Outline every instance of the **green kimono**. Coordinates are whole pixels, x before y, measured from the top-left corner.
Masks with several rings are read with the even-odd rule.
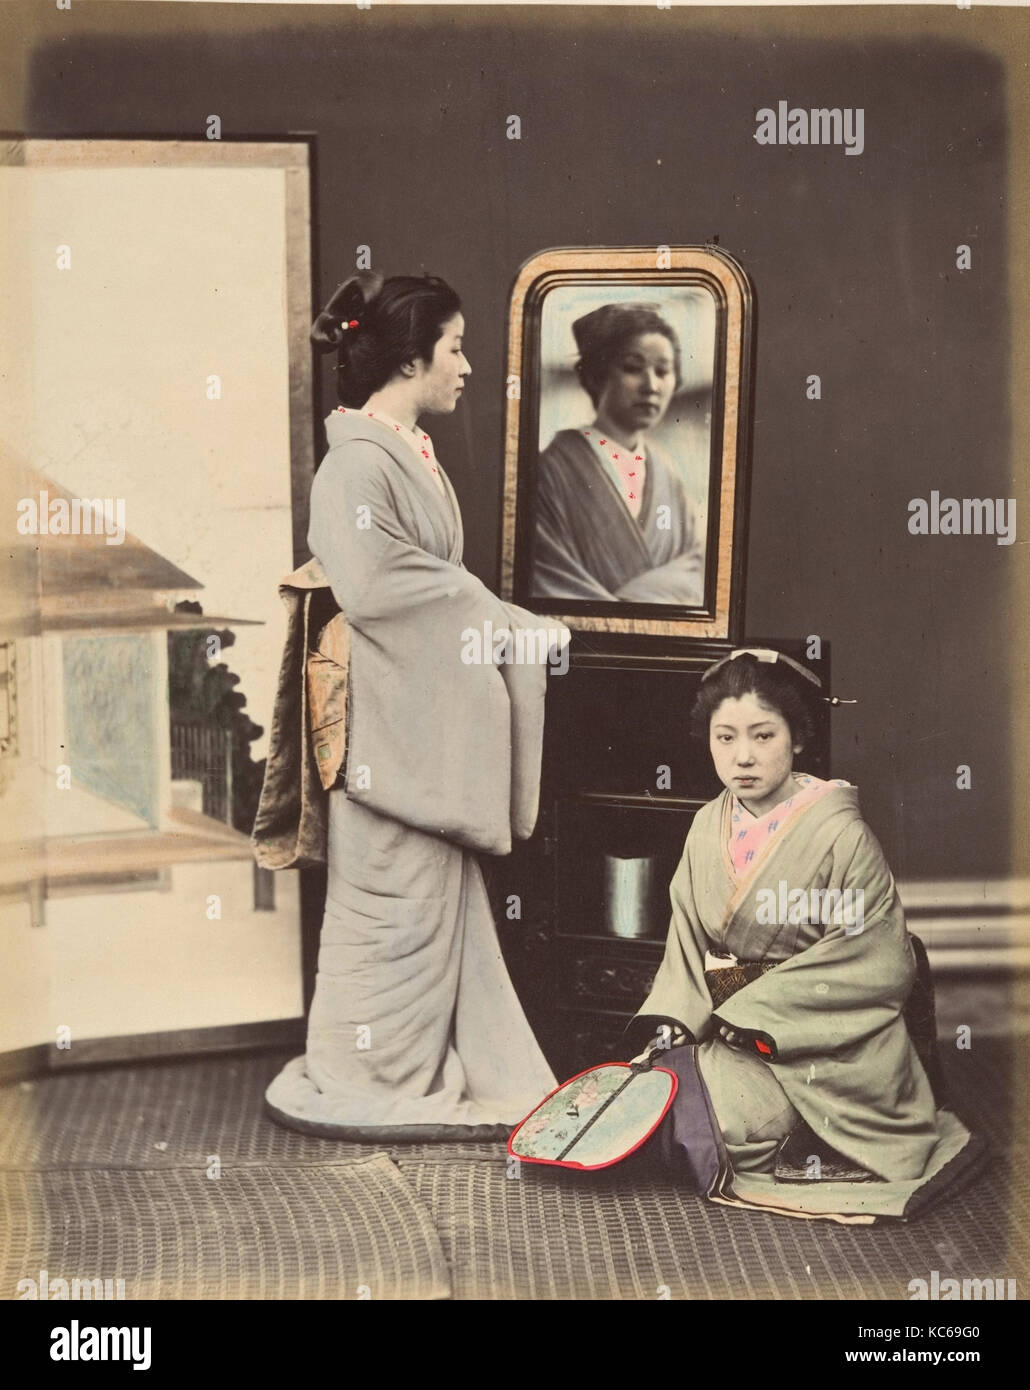
[[[727,791],[696,814],[671,888],[672,920],[663,961],[639,1017],[674,1021],[690,1032],[694,1045],[669,1051],[681,1080],[681,1104],[694,1104],[703,1129],[705,1108],[714,1119],[716,1159],[701,1185],[714,1200],[770,1207],[793,1215],[867,1221],[879,1216],[909,1216],[968,1172],[982,1150],[955,1115],[937,1105],[905,1024],[903,1009],[915,977],[915,961],[896,887],[880,846],[861,816],[855,787],[834,786],[816,801],[785,811],[769,844],[738,877],[729,850],[733,796]],[[871,1176],[865,1181],[822,1181],[815,1161],[808,1181],[782,1181],[774,1175],[776,1149],[803,1120],[818,1139]],[[775,966],[733,994],[715,1012],[705,975],[707,953]],[[733,1047],[719,1037],[720,1023],[735,1033]]]

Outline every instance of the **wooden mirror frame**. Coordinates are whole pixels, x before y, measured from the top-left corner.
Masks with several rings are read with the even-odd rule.
[[[545,250],[524,263],[517,276],[510,297],[501,576],[501,597],[537,612],[552,614],[579,631],[737,639],[742,631],[752,397],[753,293],[746,273],[732,257],[715,246],[625,248],[577,247]],[[643,294],[664,286],[695,286],[709,290],[716,302],[716,355],[714,375],[704,603],[693,609],[665,603],[614,603],[534,597],[530,585],[530,553],[540,405],[540,343],[542,308],[547,295],[559,285],[639,285]]]

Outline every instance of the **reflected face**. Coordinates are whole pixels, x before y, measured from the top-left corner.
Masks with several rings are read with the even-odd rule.
[[[432,360],[429,364],[416,358],[414,379],[419,388],[419,410],[437,414],[453,412],[460,397],[465,379],[470,375],[471,369],[462,349],[465,322],[462,314],[458,313],[444,323],[441,335],[435,344]]]
[[[750,692],[740,697],[724,699],[712,715],[709,733],[710,749],[717,774],[724,785],[738,796],[747,809],[758,817],[789,796],[796,785],[792,780],[793,756],[803,750],[793,742],[789,725],[779,712]]]
[[[629,436],[651,428],[663,418],[675,390],[676,378],[675,360],[672,344],[664,334],[655,332],[641,334],[631,339],[612,363],[598,401],[597,416]]]

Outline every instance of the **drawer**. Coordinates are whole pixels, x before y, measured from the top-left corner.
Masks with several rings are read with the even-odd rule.
[[[616,959],[593,951],[573,958],[569,965],[564,997],[570,1006],[592,1003],[599,1003],[612,1008],[627,1010],[635,1013],[650,992],[659,964],[659,960],[633,959]]]

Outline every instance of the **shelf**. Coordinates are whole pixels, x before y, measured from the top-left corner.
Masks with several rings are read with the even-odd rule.
[[[587,804],[610,806],[620,809],[633,809],[671,811],[695,813],[708,803],[704,798],[686,797],[660,797],[643,794],[596,791],[583,791],[570,794],[564,799]]]
[[[638,1008],[629,1007],[622,1009],[600,1005],[595,1006],[579,1004],[563,1000],[558,1005],[559,1013],[566,1015],[580,1015],[586,1020],[596,1020],[629,1021],[638,1013]]]
[[[555,942],[579,942],[593,944],[606,944],[618,946],[620,953],[624,953],[627,947],[632,948],[637,946],[664,948],[667,936],[667,929],[660,935],[627,937],[608,933],[592,933],[580,931],[565,931],[556,925],[553,935]]]

